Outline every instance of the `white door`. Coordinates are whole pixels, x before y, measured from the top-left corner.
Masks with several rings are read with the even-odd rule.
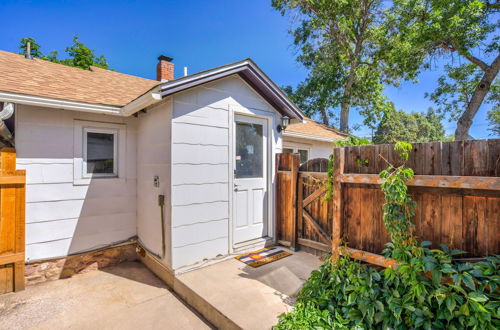
[[[267,236],[267,175],[268,161],[267,157],[268,137],[268,133],[267,120],[259,118],[237,115],[235,115],[234,130],[234,192],[233,201],[234,205],[233,216],[233,243],[236,244],[258,238]]]

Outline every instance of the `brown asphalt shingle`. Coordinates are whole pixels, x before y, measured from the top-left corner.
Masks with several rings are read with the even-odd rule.
[[[21,55],[0,50],[0,91],[81,102],[117,106],[124,106],[160,83],[155,80],[151,80],[116,72],[93,67],[91,71],[67,66],[38,59],[30,60]]]
[[[291,123],[286,129],[286,131],[316,136],[329,138],[337,140],[344,140],[348,135],[337,130],[333,128],[317,122],[309,118],[304,118],[304,122],[296,123]]]

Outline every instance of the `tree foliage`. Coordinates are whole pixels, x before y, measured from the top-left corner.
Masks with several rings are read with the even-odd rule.
[[[390,111],[385,113],[378,125],[373,138],[374,144],[395,143],[398,141],[423,142],[440,141],[445,139],[445,133],[444,128],[441,122],[441,118],[436,114],[432,108],[428,109],[427,113],[408,113],[401,110],[397,111],[394,108]]]
[[[41,59],[56,63],[88,70],[93,66],[105,69],[109,68],[106,58],[103,56],[96,56],[93,50],[84,45],[75,34],[73,38],[73,44],[65,48],[68,58],[60,59],[59,60],[57,51],[53,51],[46,55],[41,52],[41,46],[32,38],[23,38],[21,39],[19,48],[22,55],[26,55],[27,49],[27,43],[30,42],[31,54],[32,57]]]
[[[457,119],[456,139],[461,140],[467,139],[469,129],[477,112],[493,86],[500,67],[500,50],[498,30],[500,24],[497,15],[500,7],[497,2],[491,2],[483,0],[394,0],[394,14],[398,22],[397,26],[401,36],[416,48],[423,51],[429,56],[453,55],[468,62],[468,65],[456,68],[448,66],[446,70],[450,77],[440,79],[438,89],[432,94],[431,99],[435,100],[439,107],[451,112]],[[456,90],[452,90],[454,85],[460,87]],[[452,101],[446,101],[450,96]],[[468,92],[465,97],[464,91]]]
[[[349,132],[349,114],[351,106],[358,107],[365,116],[381,111],[385,104],[385,99],[382,94],[384,83],[398,84],[401,79],[414,79],[421,61],[423,53],[413,49],[400,37],[394,27],[394,18],[382,0],[273,0],[272,5],[283,14],[290,13],[297,17],[298,22],[291,32],[298,51],[298,59],[309,71],[309,75],[304,82],[299,85],[295,93],[300,95],[300,101],[309,112],[319,112],[324,123],[328,124],[334,109],[340,108],[340,131]]]
[[[458,66],[445,65],[445,74],[438,79],[438,86],[434,92],[425,95],[429,98],[438,106],[438,110],[441,114],[449,116],[450,121],[454,121],[459,120],[470,103],[474,94],[474,92],[480,81],[483,75],[483,71],[476,65],[470,63]],[[491,104],[494,109],[500,108],[500,81],[497,77],[493,82],[488,93],[484,99],[483,104]]]
[[[490,129],[494,135],[500,136],[500,109],[496,108],[497,109],[493,109],[488,112],[488,118],[490,125]]]

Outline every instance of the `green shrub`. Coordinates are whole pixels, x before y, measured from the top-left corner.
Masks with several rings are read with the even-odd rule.
[[[420,247],[423,254],[422,262],[404,263],[395,269],[378,270],[354,260],[347,256],[343,256],[333,263],[328,261],[315,271],[298,294],[297,303],[291,313],[281,315],[276,329],[389,329],[423,328],[428,329],[500,329],[500,305],[498,288],[500,284],[500,260],[498,256],[488,257],[486,261],[475,263],[461,263],[452,261],[452,257],[460,251],[449,251],[444,245],[442,250],[431,250],[426,247],[429,243],[425,241]],[[427,271],[432,275],[426,276]]]

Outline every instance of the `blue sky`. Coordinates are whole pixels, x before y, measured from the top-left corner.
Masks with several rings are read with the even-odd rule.
[[[270,0],[228,0],[152,1],[148,0],[136,1],[66,1],[24,0],[20,1],[2,0],[0,4],[2,27],[0,34],[0,49],[14,52],[18,51],[19,40],[23,37],[34,37],[46,53],[57,49],[62,56],[65,47],[71,44],[73,35],[77,34],[82,42],[96,51],[97,55],[105,55],[111,67],[117,71],[154,79],[156,59],[161,53],[173,57],[176,68],[176,76],[181,76],[185,65],[192,73],[248,57],[252,58],[278,85],[295,85],[305,78],[306,72],[295,60],[295,55],[288,32],[291,23],[289,17],[283,17],[271,7]],[[398,109],[409,111],[424,111],[433,104],[423,96],[434,89],[440,72],[438,67],[435,71],[427,71],[420,76],[420,84],[404,83],[399,88],[389,87],[385,93]],[[486,115],[487,108],[483,107],[476,116],[470,135],[476,138],[488,138]],[[351,124],[363,120],[354,110],[350,117]],[[443,122],[448,132],[453,132],[456,124]],[[356,133],[363,136],[369,135],[370,131],[365,128]]]

